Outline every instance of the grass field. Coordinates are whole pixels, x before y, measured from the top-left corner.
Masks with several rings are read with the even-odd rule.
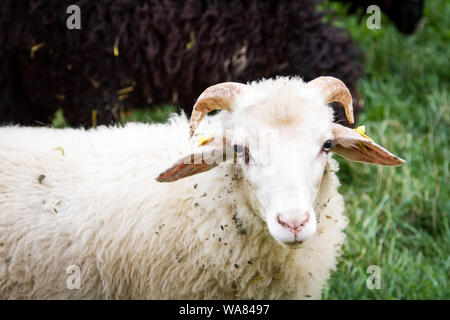
[[[448,284],[450,258],[449,205],[449,145],[448,134],[450,114],[449,90],[449,50],[450,30],[449,26],[450,8],[448,1],[426,1],[425,16],[422,28],[412,36],[404,36],[396,31],[390,21],[382,20],[381,30],[369,30],[364,23],[358,25],[356,17],[344,17],[339,24],[346,27],[365,52],[366,77],[359,84],[366,108],[360,119],[360,124],[365,124],[369,135],[407,160],[407,164],[398,168],[377,167],[340,161],[341,166],[340,177],[350,223],[347,229],[347,238],[339,264],[323,294],[323,299],[450,299]],[[369,265],[378,265],[381,271],[381,289],[367,289],[366,282],[370,274],[366,272]]]
[[[323,293],[323,299],[450,299],[448,281],[450,260],[449,201],[449,148],[448,133],[450,116],[449,81],[450,6],[447,1],[427,0],[422,28],[410,37],[399,33],[389,21],[383,18],[380,30],[369,30],[364,23],[358,24],[356,17],[342,16],[339,25],[346,27],[365,52],[366,77],[358,84],[366,106],[359,123],[365,125],[369,136],[407,160],[407,164],[397,168],[370,166],[339,160],[341,167],[339,174],[342,183],[341,192],[346,200],[347,214],[351,220],[347,229],[347,238],[339,264]],[[169,113],[175,111],[175,107],[160,107],[153,111],[137,111],[128,116],[129,121],[163,121]],[[381,268],[381,289],[370,289],[365,285],[369,275],[366,269],[373,264]],[[342,14],[342,8],[338,4],[328,5]],[[61,126],[57,117],[55,126]]]

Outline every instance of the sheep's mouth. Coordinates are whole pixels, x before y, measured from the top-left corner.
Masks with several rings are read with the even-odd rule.
[[[301,240],[296,240],[292,242],[279,242],[283,247],[294,250],[297,249],[301,248],[305,240],[299,241]]]

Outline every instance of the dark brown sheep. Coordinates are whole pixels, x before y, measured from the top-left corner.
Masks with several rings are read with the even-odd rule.
[[[342,79],[353,92],[356,116],[361,108],[356,87],[357,81],[363,74],[361,50],[343,30],[323,20],[327,13],[317,8],[318,0],[246,0],[222,1],[132,0],[66,1],[38,0],[23,1],[3,0],[0,11],[0,122],[32,125],[49,123],[58,107],[62,108],[65,116],[71,126],[91,126],[93,109],[97,114],[97,124],[106,124],[120,120],[123,112],[156,104],[170,103],[178,105],[189,115],[197,96],[207,87],[218,82],[229,81],[243,82],[279,75],[299,75],[307,81],[322,75],[329,75]],[[66,27],[67,7],[73,3],[81,8],[81,30],[70,30]],[[341,107],[335,105],[339,120],[345,123]]]

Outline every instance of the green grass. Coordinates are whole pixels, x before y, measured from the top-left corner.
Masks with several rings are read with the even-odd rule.
[[[171,114],[177,112],[177,107],[172,105],[158,105],[139,109],[135,109],[129,112],[124,112],[122,120],[124,124],[128,122],[137,122],[150,123],[165,122],[169,118]],[[54,115],[52,120],[51,127],[58,129],[62,129],[69,126],[65,117],[62,109],[58,108]]]
[[[68,125],[63,113],[63,110],[60,108],[58,108],[53,117],[52,123],[52,127],[54,128],[61,129],[67,127]]]
[[[161,105],[163,106],[158,106],[150,108],[135,110],[125,116],[125,122],[131,122],[135,121],[148,123],[159,122],[165,122],[169,117],[173,113],[177,111],[177,109],[175,106],[167,105]]]
[[[397,32],[391,23],[383,18],[381,30],[369,30],[364,23],[358,25],[356,17],[343,17],[338,24],[346,27],[365,52],[366,75],[359,84],[366,108],[359,121],[366,125],[369,136],[407,160],[407,164],[397,168],[378,167],[346,162],[340,159],[341,169],[339,173],[342,184],[340,191],[344,195],[350,223],[346,231],[347,238],[339,264],[324,291],[323,299],[450,299],[448,283],[450,259],[449,204],[449,148],[448,135],[450,108],[448,93],[450,68],[448,43],[450,39],[449,23],[450,7],[446,1],[426,1],[424,27],[411,36],[405,36]],[[367,289],[366,282],[370,274],[366,272],[369,265],[378,265],[381,270],[381,289]],[[340,12],[341,6],[329,5]]]

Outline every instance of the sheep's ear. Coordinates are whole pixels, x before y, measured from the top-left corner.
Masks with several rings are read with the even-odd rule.
[[[343,157],[350,160],[359,162],[384,165],[387,166],[396,166],[404,164],[406,161],[393,154],[381,146],[360,134],[356,131],[338,124],[333,124],[333,132],[335,144],[331,151],[338,154]]]
[[[171,182],[187,177],[200,173],[207,171],[215,167],[223,161],[223,151],[218,149],[207,152],[193,153],[184,157],[180,159],[170,167],[159,175],[156,179],[159,182]]]
[[[156,180],[160,182],[172,182],[187,177],[210,170],[225,161],[234,157],[234,152],[224,136],[219,136],[200,143],[202,150],[196,153],[193,153],[183,157],[170,167],[159,175]]]

